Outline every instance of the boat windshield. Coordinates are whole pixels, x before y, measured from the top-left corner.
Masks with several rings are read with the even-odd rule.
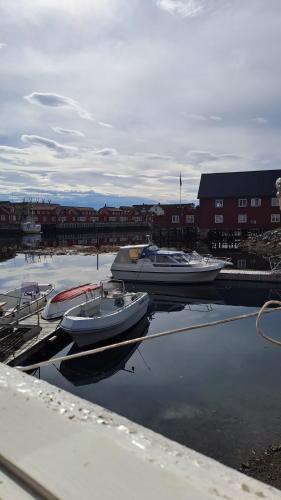
[[[151,259],[154,263],[158,264],[175,265],[185,265],[189,263],[189,258],[182,253],[178,253],[164,254],[160,253],[153,256],[152,255]]]

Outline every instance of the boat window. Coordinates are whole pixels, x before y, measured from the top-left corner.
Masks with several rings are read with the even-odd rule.
[[[168,255],[163,255],[159,254],[161,255],[156,255],[156,262],[159,263],[165,263],[169,264],[173,263],[173,259]]]
[[[175,254],[177,255],[173,255],[173,259],[178,263],[185,264],[190,261],[189,260],[185,255],[179,254]]]
[[[140,253],[140,249],[138,248],[132,248],[130,249],[129,250],[129,257],[132,262],[134,262],[138,260]]]

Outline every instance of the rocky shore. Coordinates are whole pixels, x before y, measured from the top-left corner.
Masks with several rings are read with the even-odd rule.
[[[24,249],[20,250],[19,253],[39,255],[76,255],[80,254],[87,255],[95,255],[98,253],[108,253],[117,252],[120,246],[108,245],[102,245],[98,247],[94,246],[76,245],[71,246],[67,246],[47,247],[34,248]]]
[[[281,255],[281,228],[276,229],[268,231],[260,234],[254,237],[246,239],[241,241],[239,247],[241,250],[260,255],[268,257],[273,256]]]
[[[263,454],[259,456],[251,458],[249,461],[243,464],[240,469],[243,473],[263,482],[275,487],[276,488],[281,489],[281,445],[276,446],[272,446],[265,450]]]

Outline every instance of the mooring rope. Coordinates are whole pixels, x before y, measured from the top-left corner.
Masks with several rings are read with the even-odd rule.
[[[275,300],[271,300],[266,302],[265,302],[258,313],[256,321],[256,329],[259,334],[260,335],[265,339],[275,345],[281,346],[281,342],[266,335],[264,333],[260,325],[262,314],[268,312],[267,308],[271,305],[278,305],[279,307],[272,309],[270,312],[273,312],[279,309],[281,305],[281,301]]]
[[[17,366],[15,367],[24,372],[53,364],[56,362],[60,362],[92,355],[109,350],[147,341],[154,340],[154,339],[179,333],[186,333],[198,329],[207,327],[216,326],[224,324],[257,316],[259,315],[261,311],[243,314],[227,318],[206,323],[202,323],[188,327],[184,327],[150,335],[146,337],[140,337],[96,348],[89,350],[76,353],[67,356],[63,356],[25,366]],[[281,309],[281,302],[278,303],[280,307],[265,311],[266,314]]]

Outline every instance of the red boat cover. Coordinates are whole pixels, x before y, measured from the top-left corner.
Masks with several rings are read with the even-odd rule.
[[[54,296],[51,300],[52,303],[60,302],[68,300],[70,300],[83,294],[87,292],[93,291],[99,289],[101,285],[93,284],[85,284],[77,287],[74,287],[70,289],[66,290],[63,291]]]

